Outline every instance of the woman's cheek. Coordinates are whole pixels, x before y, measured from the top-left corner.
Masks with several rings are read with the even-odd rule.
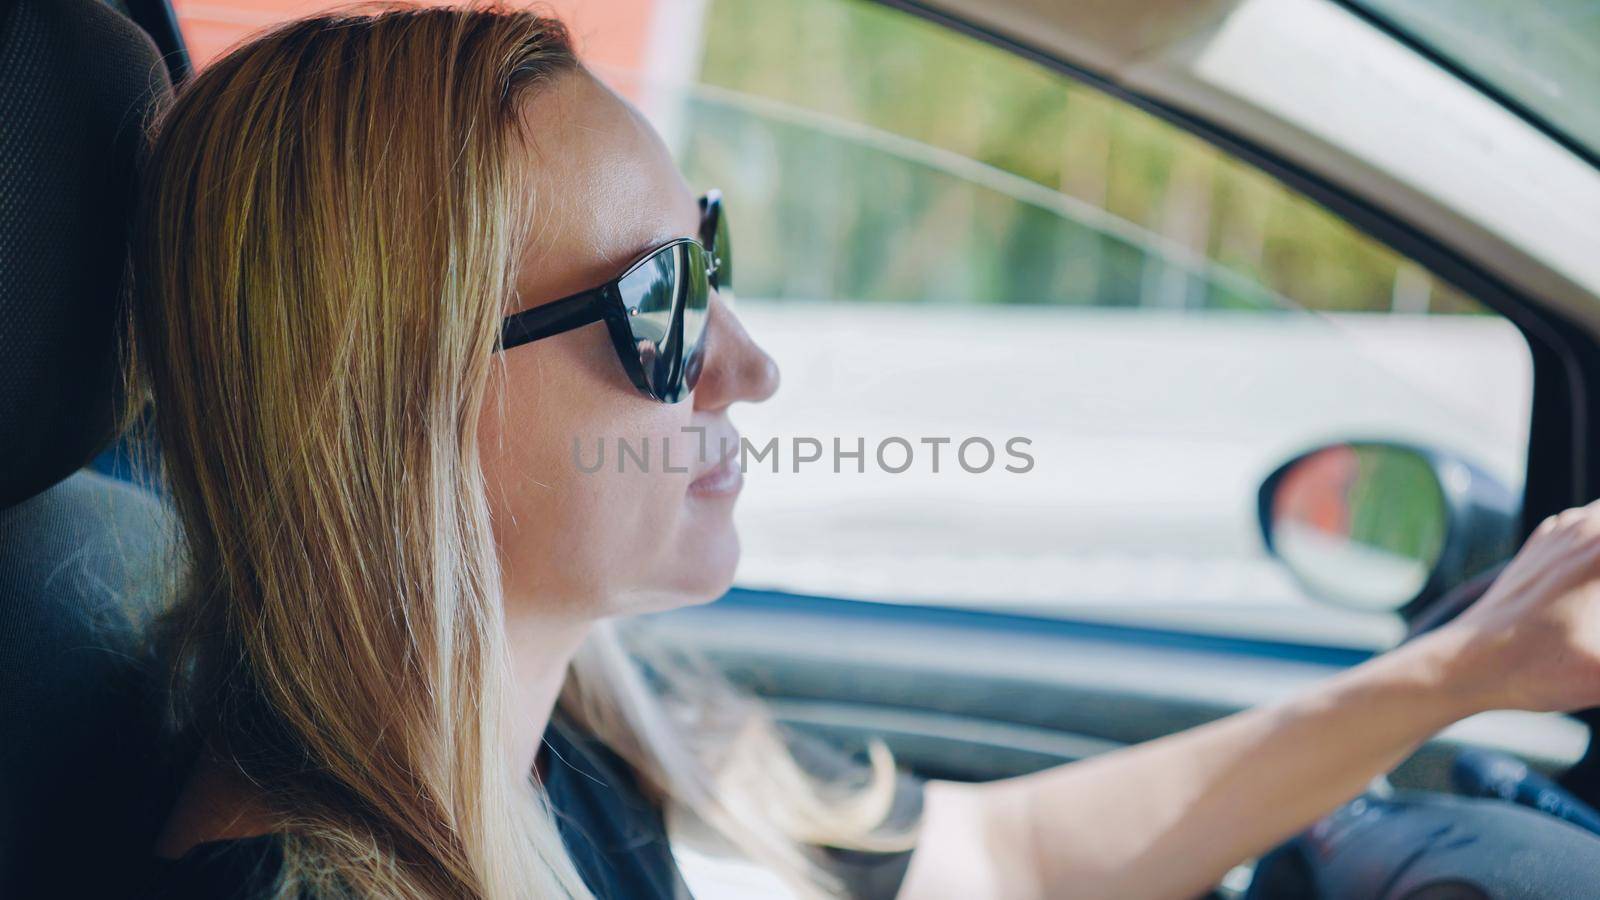
[[[504,409],[481,432],[485,472],[506,590],[531,602],[581,607],[596,615],[627,611],[641,597],[682,581],[681,569],[699,554],[684,514],[687,487],[696,469],[688,404],[659,404],[621,391],[595,390],[531,417],[529,408]]]

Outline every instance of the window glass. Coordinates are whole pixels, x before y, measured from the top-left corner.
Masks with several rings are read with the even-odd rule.
[[[817,438],[824,458],[797,473],[754,465],[739,512],[746,551],[740,577],[746,585],[884,601],[930,602],[1379,646],[1398,635],[1395,616],[1343,611],[1308,598],[1265,553],[1256,522],[1256,487],[1279,463],[1310,447],[1349,437],[1400,440],[1457,454],[1482,465],[1520,496],[1530,412],[1531,362],[1525,341],[1509,322],[1254,168],[1124,102],[969,37],[876,4],[843,0],[711,0],[699,69],[670,118],[688,178],[726,191],[740,261],[739,312],[784,368],[784,387],[771,403],[734,413],[752,440]],[[1030,472],[969,474],[949,459],[964,438],[987,438],[1001,454],[1012,436],[1029,438]],[[916,464],[898,475],[878,466],[872,451],[896,436],[916,446]],[[865,437],[868,472],[846,456],[835,474],[834,438],[850,451]],[[946,438],[941,471],[932,472],[928,438]]]
[[[745,551],[738,580],[750,587],[887,602],[932,603],[1371,646],[1392,642],[1400,628],[1394,615],[1338,609],[1311,599],[1266,555],[1256,523],[1257,485],[1285,459],[1339,439],[1394,440],[1456,454],[1476,463],[1521,496],[1530,412],[1531,362],[1526,342],[1506,320],[1267,176],[1169,124],[1040,66],[908,14],[859,0],[609,0],[553,7],[571,16],[591,68],[646,110],[679,158],[692,189],[722,188],[737,250],[739,316],[781,364],[784,384],[773,401],[731,414],[757,451],[776,440],[777,460],[751,458],[738,513]],[[290,3],[181,2],[185,31],[221,47]],[[208,27],[248,5],[254,18],[223,35]]]

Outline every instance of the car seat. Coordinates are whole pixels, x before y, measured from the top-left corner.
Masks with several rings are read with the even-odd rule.
[[[148,851],[174,796],[180,767],[161,749],[151,667],[140,656],[140,631],[170,581],[170,517],[150,492],[81,467],[111,442],[120,405],[118,335],[126,276],[126,232],[148,112],[170,91],[167,65],[149,35],[121,12],[95,0],[12,0],[0,6],[0,897],[101,897],[121,895],[132,869]]]

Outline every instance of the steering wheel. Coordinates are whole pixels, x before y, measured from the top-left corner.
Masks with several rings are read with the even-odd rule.
[[[1600,896],[1600,812],[1514,757],[1489,751],[1465,750],[1458,756],[1451,775],[1458,794],[1412,791],[1357,797],[1261,859],[1247,894],[1247,900],[1318,898],[1325,900],[1464,900]],[[1411,621],[1406,641],[1446,623],[1483,596],[1503,568],[1503,563],[1453,588]]]

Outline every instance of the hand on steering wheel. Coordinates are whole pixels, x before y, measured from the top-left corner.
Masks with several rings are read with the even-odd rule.
[[[1449,684],[1480,708],[1566,711],[1600,705],[1600,502],[1561,513],[1544,521],[1477,600],[1449,621],[1416,639],[1448,645]],[[1462,601],[1470,597],[1472,582],[1457,591]],[[1455,612],[1441,607],[1440,617]]]

